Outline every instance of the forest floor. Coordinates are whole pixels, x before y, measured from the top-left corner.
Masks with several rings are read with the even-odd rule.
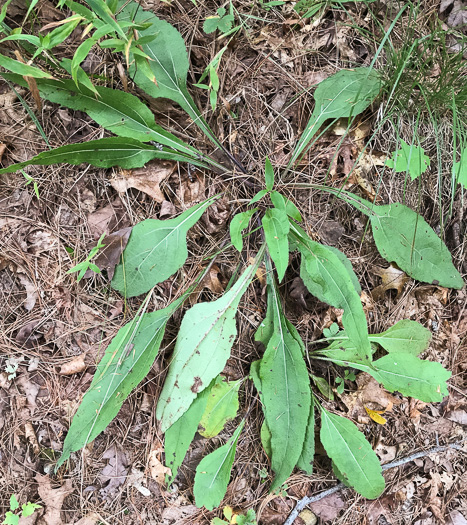
[[[254,508],[260,524],[282,525],[298,500],[335,485],[330,462],[318,442],[313,476],[295,471],[282,492],[269,494],[269,460],[260,443],[261,407],[252,382],[246,379],[241,388],[240,415],[246,415],[228,490],[220,509],[211,512],[195,507],[192,492],[195,467],[203,456],[231,436],[232,425],[211,440],[196,435],[171,493],[159,482],[164,440],[155,417],[155,407],[165,376],[167,359],[182,316],[179,311],[169,323],[161,352],[145,381],[132,393],[108,428],[55,475],[53,469],[73,416],[92,379],[98,361],[110,340],[137,310],[142,298],[125,302],[102,275],[79,281],[66,271],[85,258],[103,233],[109,234],[148,218],[166,219],[221,191],[224,195],[189,233],[189,260],[176,276],[157,286],[150,304],[158,309],[167,305],[181,281],[190,279],[204,267],[203,257],[228,241],[228,222],[252,191],[237,172],[229,178],[171,162],[155,161],[130,175],[119,170],[67,165],[28,168],[31,184],[21,172],[0,177],[0,517],[9,509],[10,495],[15,494],[20,502],[38,502],[43,508],[22,524],[208,524],[228,506],[243,512]],[[295,181],[343,187],[377,203],[402,202],[419,212],[445,241],[464,280],[467,274],[465,188],[453,183],[451,173],[456,144],[450,90],[465,89],[465,60],[458,60],[458,70],[446,70],[465,49],[466,18],[460,0],[429,0],[407,8],[391,30],[392,57],[385,46],[374,64],[390,78],[402,77],[397,91],[362,114],[344,138],[345,125],[333,125],[317,141],[282,189],[297,205],[313,238],[340,249],[349,257],[362,286],[362,299],[371,333],[379,333],[403,318],[418,321],[432,332],[432,342],[423,357],[440,363],[451,372],[449,395],[442,403],[424,403],[397,395],[385,415],[385,426],[369,419],[362,403],[388,406],[385,391],[371,385],[363,372],[328,404],[334,412],[348,415],[363,431],[383,463],[434,447],[463,440],[467,421],[467,290],[453,290],[414,281],[379,256],[364,217],[330,194],[294,187]],[[275,166],[286,166],[292,145],[308,121],[313,101],[307,90],[341,69],[370,65],[383,38],[405,3],[387,0],[374,2],[326,2],[313,18],[301,18],[288,0],[279,3],[234,1],[235,24],[243,27],[231,36],[203,33],[203,23],[221,4],[175,0],[169,3],[152,0],[141,4],[178,28],[187,44],[191,65],[189,84],[195,83],[215,55],[228,43],[218,70],[220,85],[217,109],[212,112],[205,90],[188,88],[219,138],[259,181],[267,154]],[[385,472],[386,490],[377,501],[369,501],[347,488],[309,506],[320,524],[467,524],[467,447],[426,456]],[[0,162],[4,165],[28,159],[46,148],[46,143],[18,97],[18,93],[35,109],[31,93],[0,80]],[[298,262],[293,257],[281,288],[288,315],[307,344],[321,338],[324,329],[341,320],[341,312],[311,297],[298,276]],[[259,279],[244,296],[238,317],[238,336],[223,374],[234,380],[247,377],[250,365],[263,351],[253,343],[253,334],[266,313],[264,287]],[[103,130],[84,114],[46,102],[35,113],[52,147],[103,137]],[[219,298],[242,257],[248,263],[248,246],[242,255],[232,250],[221,252],[192,302]],[[416,136],[432,163],[416,181],[385,166],[384,161],[403,139],[411,144]],[[159,123],[184,132],[190,126],[184,114],[168,101],[150,103]],[[85,67],[106,73],[117,85],[120,80],[111,56],[91,55]],[[36,9],[42,24],[58,21],[65,15],[46,0]],[[432,45],[404,56],[413,41],[437,31]],[[11,1],[9,19],[20,21],[28,7],[20,0]],[[323,364],[315,372],[334,383],[337,368]],[[64,57],[78,45],[80,34],[76,30],[63,48]],[[427,109],[422,105],[419,84],[434,94]],[[210,145],[190,127],[190,133],[198,147],[210,152]],[[295,520],[296,525],[316,523],[309,513]],[[414,87],[411,80],[423,70],[423,79]]]

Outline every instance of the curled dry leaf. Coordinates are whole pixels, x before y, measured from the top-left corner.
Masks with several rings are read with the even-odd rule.
[[[77,356],[76,356],[70,361],[62,365],[61,365],[59,373],[62,375],[70,375],[78,373],[83,371],[86,367],[85,363],[85,359],[86,353],[83,353]]]
[[[388,268],[374,267],[372,269],[373,273],[382,278],[382,284],[375,288],[372,292],[372,296],[374,300],[378,300],[383,297],[386,291],[392,289],[397,290],[397,298],[402,292],[405,285],[411,279],[393,263],[391,263]]]
[[[130,188],[134,188],[145,193],[151,197],[157,202],[162,203],[165,199],[164,195],[160,188],[160,184],[172,174],[176,167],[176,162],[156,160],[148,163],[144,167],[132,170],[121,170],[115,179],[111,179],[111,184],[118,192],[122,193]]]
[[[225,288],[219,278],[221,274],[219,267],[215,264],[213,264],[209,271],[200,284],[202,287],[207,288],[211,291],[216,294],[221,294],[224,292]]]
[[[171,469],[163,465],[159,458],[160,458],[163,451],[162,447],[157,447],[152,449],[148,457],[148,465],[151,476],[159,485],[163,485],[165,482],[165,475],[171,475]]]
[[[108,235],[116,228],[123,228],[129,225],[129,222],[122,202],[118,197],[109,204],[104,207],[98,209],[94,212],[88,215],[87,221],[89,229],[95,240],[99,239],[103,233]]]
[[[73,487],[71,479],[67,480],[64,485],[56,489],[52,488],[50,477],[37,474],[35,478],[38,484],[38,492],[43,504],[45,511],[44,515],[40,518],[39,523],[42,525],[62,525],[61,513],[61,509],[65,498],[73,491]]]
[[[29,441],[32,447],[33,451],[35,455],[38,455],[40,451],[40,447],[38,441],[35,431],[31,422],[26,422],[25,425],[25,436],[27,440],[28,441]]]

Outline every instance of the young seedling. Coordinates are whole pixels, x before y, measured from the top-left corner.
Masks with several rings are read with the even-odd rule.
[[[88,269],[97,274],[102,273],[98,266],[91,262],[91,261],[97,254],[101,248],[106,247],[102,242],[106,234],[102,234],[98,241],[98,244],[93,248],[91,250],[85,260],[79,263],[70,269],[65,273],[69,274],[79,272],[77,278],[78,283],[84,276]]]
[[[14,493],[10,498],[10,510],[6,512],[5,518],[1,525],[18,525],[20,518],[26,518],[34,513],[38,509],[43,508],[39,505],[34,503],[29,502],[22,504],[21,509],[18,501]]]

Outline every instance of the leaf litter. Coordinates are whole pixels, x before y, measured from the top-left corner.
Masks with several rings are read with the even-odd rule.
[[[63,275],[71,262],[65,252],[67,247],[83,254],[102,233],[117,235],[117,246],[122,242],[117,231],[147,217],[167,218],[175,216],[190,204],[200,202],[206,197],[206,189],[220,182],[196,177],[180,179],[178,172],[164,177],[163,194],[156,183],[147,197],[131,189],[119,196],[108,184],[109,175],[93,169],[86,173],[91,183],[79,195],[71,190],[76,178],[82,174],[77,167],[63,172],[52,170],[43,176],[41,187],[47,208],[39,209],[31,193],[23,188],[23,181],[12,176],[1,191],[10,206],[6,210],[2,200],[0,211],[10,215],[22,229],[16,237],[2,240],[2,253],[17,254],[19,245],[26,260],[27,274],[4,268],[0,269],[0,281],[9,283],[0,287],[4,304],[9,302],[2,342],[9,351],[2,351],[2,355],[19,355],[27,349],[33,355],[40,356],[39,369],[46,381],[41,384],[26,374],[26,363],[20,363],[18,378],[4,383],[0,391],[5,394],[3,416],[11,427],[22,418],[23,428],[15,433],[8,431],[5,442],[9,451],[15,443],[14,468],[2,463],[2,472],[8,473],[8,483],[18,486],[12,474],[14,469],[21,479],[29,480],[28,497],[33,498],[38,494],[44,503],[48,523],[76,523],[72,510],[78,500],[62,496],[72,490],[71,482],[62,486],[40,478],[43,488],[42,494],[30,473],[43,473],[46,462],[42,455],[48,447],[59,451],[71,415],[77,406],[76,397],[82,395],[89,385],[91,375],[80,369],[84,353],[91,347],[102,353],[112,334],[125,323],[122,307],[118,310],[116,296],[106,296],[88,283],[83,289]],[[327,63],[315,58],[305,60],[301,57],[303,45],[360,63],[360,55],[353,37],[341,22],[345,14],[329,11],[311,24],[301,27],[299,38],[286,28],[285,36],[271,28],[265,38],[259,23],[252,28],[257,39],[254,52],[250,49],[236,50],[226,68],[227,73],[238,70],[224,85],[225,94],[231,95],[231,109],[238,114],[238,122],[232,121],[231,126],[240,128],[235,145],[236,150],[254,167],[253,152],[263,154],[262,133],[267,129],[266,137],[273,145],[283,143],[282,151],[289,149],[289,138],[305,125],[303,110],[295,106],[287,110],[291,123],[283,125],[271,120],[266,104],[272,100],[275,111],[280,107],[277,77],[286,85],[290,73],[298,78],[305,75],[314,83],[324,79]],[[166,492],[162,498],[149,482],[148,472],[138,478],[161,507],[147,509],[138,497],[147,498],[130,481],[130,466],[137,465],[142,469],[151,453],[140,445],[147,441],[151,418],[139,419],[134,415],[138,407],[138,394],[152,391],[147,384],[122,408],[121,423],[117,422],[86,451],[86,486],[95,486],[113,493],[118,508],[126,506],[125,488],[132,492],[131,499],[139,510],[145,512],[142,521],[161,518],[168,523],[209,523],[212,514],[202,515],[185,496],[170,497]],[[439,288],[418,286],[417,290],[404,290],[399,284],[396,297],[386,288],[376,300],[377,306],[371,313],[373,323],[384,331],[386,319],[410,318],[421,320],[434,333],[435,341],[429,351],[437,361],[454,363],[461,372],[465,357],[461,345],[455,348],[449,344],[456,335],[462,342],[463,330],[456,334],[452,325],[462,312],[462,305],[453,294],[445,298]],[[418,432],[426,431],[428,436],[434,440],[437,432],[448,437],[455,437],[464,423],[465,408],[458,399],[434,413],[427,404],[410,406],[405,400],[398,404],[381,389],[374,391],[357,383],[350,395],[360,391],[359,407],[353,415],[356,421],[367,413],[363,411],[365,406],[381,409],[393,405],[388,418],[388,427],[381,430],[384,446],[389,452],[405,439],[405,424],[412,433],[411,422],[399,425],[399,419],[418,420]],[[413,474],[403,472],[398,486],[380,501],[389,518],[407,501],[412,502],[428,493],[423,500],[425,507],[422,511],[412,505],[410,512],[402,511],[399,522],[414,523],[419,519],[436,519],[437,509],[442,509],[441,496],[447,501],[456,501],[456,484],[451,485],[446,494],[439,495],[439,479],[449,488],[451,471],[442,463],[438,468],[442,471],[439,478],[420,474],[424,481],[415,483],[413,493],[407,492],[404,499],[400,496],[401,488]],[[332,241],[345,246],[353,256],[358,275],[365,275],[369,260],[373,266],[375,256],[371,246],[364,242],[360,254],[357,246],[349,240],[353,232],[352,219],[342,205],[313,195],[297,192],[297,201],[307,206],[307,221],[315,225],[325,216],[340,226],[322,224],[327,233],[334,228],[340,234],[331,237]],[[258,506],[267,493],[265,485],[254,484],[259,468],[268,466],[253,438],[256,434],[246,426],[248,437],[239,441],[239,458],[234,465],[234,479],[243,475],[251,487],[250,498],[238,501],[241,507]],[[3,106],[8,110],[2,114],[1,123],[8,127],[15,123],[12,138],[21,129],[15,144],[0,137],[7,147],[3,155],[10,161],[26,160],[37,146],[39,138],[30,122],[24,123],[26,117],[14,95]],[[312,510],[322,521],[341,522],[356,521],[355,510],[342,516],[344,509],[352,508],[351,494],[347,492],[324,499],[321,506],[314,504]],[[202,236],[194,232],[195,245],[189,262],[170,283],[154,290],[154,302],[161,308],[202,258]],[[219,206],[203,218],[204,235],[213,244],[221,242],[230,213],[229,203]],[[306,325],[312,317],[321,326],[325,314],[319,302],[298,292],[303,310],[294,321],[314,340],[321,336]],[[322,456],[318,462],[317,478],[311,482],[297,473],[291,480],[295,488],[288,493],[298,499],[308,491],[327,487],[324,477],[329,470],[319,464],[325,461]],[[226,284],[220,277],[231,277],[235,263],[222,255],[216,262],[215,271],[208,287],[211,293],[221,293]],[[245,310],[240,317],[239,333],[249,333],[252,325],[247,314],[251,310],[265,309],[259,286],[253,295],[248,295]],[[368,185],[356,177],[352,182],[362,188],[365,199],[373,200],[379,185],[378,174],[374,168],[361,171]],[[285,496],[283,504],[263,513],[265,523],[283,523],[294,502]],[[241,369],[256,356],[246,337],[232,349],[238,363],[234,366]],[[347,144],[335,172],[347,176],[358,152]],[[263,71],[251,67],[265,50],[271,53],[276,65]],[[24,218],[29,216],[34,222],[39,217],[51,230],[38,228],[33,236],[28,235]],[[311,166],[317,167],[317,153],[310,151],[306,164],[301,165],[312,178]],[[157,365],[147,380],[155,385],[157,399],[161,386]],[[109,272],[119,256],[117,247],[101,266]],[[93,504],[75,487],[73,498],[79,497],[90,513],[94,512]],[[61,368],[75,360],[80,366],[70,375],[59,375]],[[330,159],[321,158],[317,177],[323,177],[330,166]],[[446,508],[446,517],[454,523],[463,517],[460,511]],[[420,435],[412,437],[411,448],[423,447],[428,444]],[[208,59],[207,46],[201,47],[195,68]],[[376,424],[370,422],[359,426],[376,438]],[[220,445],[226,442],[232,433],[230,426],[220,434]],[[70,115],[75,129],[83,127],[82,116]],[[27,287],[20,279],[25,276],[35,287],[28,300]],[[7,398],[16,383],[21,391],[16,400]],[[114,307],[118,312],[108,328],[103,327]],[[192,28],[191,18],[185,13],[180,15],[182,23]],[[210,42],[205,36],[195,35],[195,44]],[[285,25],[298,18],[286,10]],[[124,440],[124,452],[117,452],[114,444]],[[245,91],[238,96],[236,91],[241,78]],[[349,409],[342,400],[341,404],[332,406],[342,411]],[[172,13],[168,5],[161,9],[169,18]],[[22,298],[17,311],[12,304],[16,298]],[[134,523],[136,514],[131,510],[128,523]],[[395,185],[390,191],[397,194],[403,187]],[[460,458],[456,458],[453,469],[459,471]],[[53,110],[49,104],[44,104],[48,116]],[[174,336],[174,325],[170,325],[168,336]],[[254,406],[251,413],[258,420],[258,411]],[[75,470],[72,475],[78,480],[82,474]],[[236,186],[232,193],[235,199],[240,191]],[[59,288],[71,290],[69,298]],[[248,467],[253,456],[258,465]],[[46,130],[59,136],[58,128]],[[138,302],[129,304],[130,308],[137,309]],[[231,137],[230,128],[221,131]],[[333,16],[339,17],[339,24],[334,23]],[[86,365],[94,367],[96,358]],[[294,83],[290,93],[298,91]],[[71,465],[80,465],[75,457]],[[254,470],[253,474],[244,473],[249,468]],[[181,489],[185,491],[188,485],[181,483]],[[122,429],[119,425],[127,423],[129,427]],[[92,196],[97,202],[93,211]],[[414,465],[422,472],[425,466]],[[324,368],[323,375],[329,376],[329,371]],[[271,82],[271,70],[276,74]],[[179,115],[173,111],[175,122]],[[168,505],[161,503],[168,497]]]

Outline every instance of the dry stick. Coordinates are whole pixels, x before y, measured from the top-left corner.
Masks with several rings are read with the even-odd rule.
[[[306,496],[299,501],[284,523],[283,525],[292,525],[299,514],[305,507],[311,503],[317,502],[327,496],[336,493],[347,486],[340,482],[339,484],[315,496],[311,497]],[[415,453],[407,457],[382,465],[382,471],[403,465],[416,459],[435,453],[443,452],[450,449],[463,450],[460,445],[467,440],[467,438],[457,443],[444,446],[437,446],[425,451]]]

